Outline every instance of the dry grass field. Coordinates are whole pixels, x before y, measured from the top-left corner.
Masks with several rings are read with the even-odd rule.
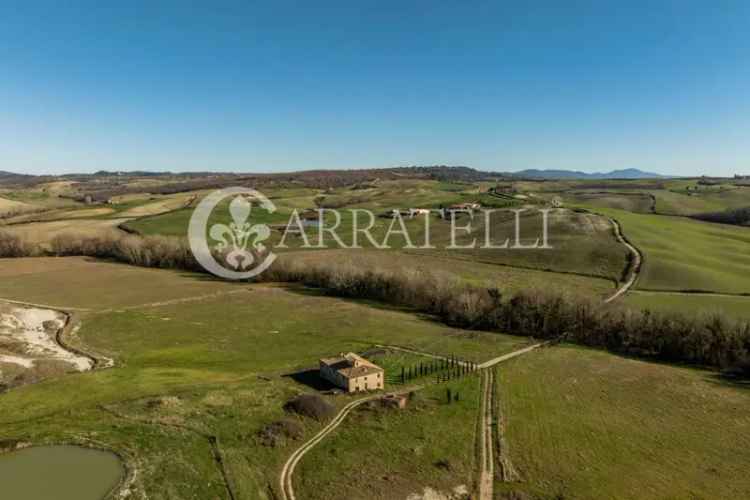
[[[19,201],[4,198],[0,197],[0,215],[8,213],[29,210],[34,209],[33,205]]]
[[[68,219],[45,222],[35,222],[10,226],[4,228],[5,231],[17,235],[27,242],[33,245],[37,245],[42,248],[48,248],[51,241],[57,236],[64,234],[75,234],[79,236],[89,237],[100,236],[116,229],[119,224],[128,219],[96,219],[68,218]]]

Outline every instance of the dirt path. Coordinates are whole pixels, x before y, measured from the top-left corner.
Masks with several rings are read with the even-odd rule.
[[[482,407],[481,443],[482,455],[482,481],[480,485],[480,491],[489,491],[489,496],[480,496],[480,500],[492,500],[492,483],[494,475],[494,443],[492,429],[494,422],[494,371],[485,369],[482,376],[484,380],[489,379],[483,386]],[[380,393],[350,402],[318,433],[294,452],[283,465],[280,477],[281,496],[282,500],[296,500],[293,485],[293,474],[296,467],[304,455],[338,427],[354,409],[364,403],[380,398]],[[481,368],[488,368],[531,351],[546,344],[542,343],[524,348],[490,360],[478,366]],[[444,357],[411,349],[386,345],[380,345],[376,347],[387,348],[422,355],[438,359],[449,359]],[[421,389],[422,387],[410,387],[412,391]]]
[[[380,395],[375,395],[362,398],[345,405],[332,421],[310,440],[304,444],[293,453],[285,463],[282,469],[280,480],[281,491],[283,500],[296,500],[294,492],[292,479],[295,468],[304,455],[308,452],[341,424],[349,413],[358,406],[364,403],[380,397]]]
[[[480,364],[478,367],[480,369],[486,369],[494,366],[500,363],[505,361],[527,353],[532,351],[547,344],[545,341],[544,343],[540,343],[534,344],[530,346],[495,358]]]
[[[629,291],[635,283],[639,275],[643,260],[641,252],[624,237],[620,223],[614,219],[610,218],[609,219],[613,225],[616,239],[628,248],[632,256],[629,268],[629,274],[626,282],[611,296],[604,301],[604,303],[611,303]]]
[[[494,424],[493,405],[493,394],[495,389],[494,378],[494,370],[489,369],[482,371],[482,398],[480,410],[480,431],[479,435],[481,456],[480,461],[479,493],[478,500],[493,500],[494,475],[494,463],[493,428]]]

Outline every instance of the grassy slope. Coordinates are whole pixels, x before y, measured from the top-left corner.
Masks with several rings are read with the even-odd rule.
[[[641,309],[649,309],[655,311],[701,313],[711,314],[718,313],[742,320],[750,320],[750,297],[743,297],[679,294],[670,294],[661,292],[655,293],[636,290],[628,294],[624,300],[626,304]]]
[[[611,225],[603,218],[586,214],[578,214],[565,210],[550,213],[549,224],[549,243],[552,249],[500,249],[432,250],[426,252],[463,258],[472,261],[597,276],[613,280],[620,279],[625,266],[627,250],[616,241]],[[510,247],[514,245],[516,225],[514,213],[503,212],[490,217],[489,234],[493,245],[501,244],[508,238]],[[537,210],[530,210],[521,216],[519,226],[522,246],[532,245],[543,236],[543,218]],[[457,245],[466,245],[476,238],[478,247],[484,244],[486,235],[485,220],[477,219],[472,234],[468,235],[457,230]],[[451,244],[450,235],[450,222],[436,221],[432,239],[438,248],[444,248]],[[467,220],[458,220],[457,227],[466,224]]]
[[[66,308],[90,308],[98,310],[117,307],[121,308],[237,290],[241,285],[212,279],[208,276],[136,267],[78,257],[54,258],[0,259],[0,297],[13,300],[19,300]]]
[[[746,409],[750,404],[750,393],[747,388],[731,387],[700,371],[623,359],[606,353],[569,347],[544,350],[515,360],[499,369],[499,390],[508,420],[507,434],[511,457],[525,482],[507,488],[525,490],[541,498],[551,498],[558,494],[575,499],[674,498],[747,498],[750,494],[750,477],[744,472],[750,460],[750,439],[746,431],[750,423]]]
[[[449,255],[471,261],[599,276],[611,280],[619,279],[625,266],[625,249],[616,242],[608,225],[591,216],[565,212],[552,218],[550,229],[552,250],[518,250],[496,249],[419,251],[423,254]],[[351,244],[353,217],[347,208],[367,208],[379,214],[395,207],[406,208],[412,207],[433,208],[461,201],[477,201],[504,204],[503,200],[486,199],[475,185],[442,183],[431,181],[406,181],[398,183],[385,181],[370,189],[339,189],[325,195],[325,203],[344,207],[339,233],[346,244]],[[163,215],[129,222],[128,226],[144,234],[185,235],[192,210],[180,210]],[[262,222],[285,224],[293,208],[310,208],[313,192],[284,191],[267,193],[278,207],[278,212]],[[496,213],[491,220],[490,238],[496,244],[514,236],[515,225],[513,213]],[[530,211],[522,219],[522,243],[528,244],[541,237],[541,216]],[[432,244],[442,248],[450,244],[450,223],[433,217],[429,219]],[[479,216],[474,222],[474,234],[468,235],[458,230],[457,244],[466,244],[476,237],[478,246],[485,242],[485,222]],[[420,217],[406,222],[414,246],[425,244],[425,218]],[[378,218],[372,232],[378,242],[382,242],[391,223],[390,219]],[[387,244],[396,249],[406,246],[405,239],[395,234]],[[290,238],[285,243],[293,248],[301,246],[301,239]],[[312,244],[317,244],[317,230],[307,229]],[[282,233],[273,230],[271,241],[274,245],[279,242]],[[368,247],[368,241],[361,235],[360,244]],[[324,243],[330,247],[334,242],[327,236]],[[363,215],[359,227],[368,224]],[[463,226],[468,220],[458,220],[457,226]]]
[[[347,264],[361,268],[372,268],[383,269],[396,272],[423,271],[455,275],[469,283],[479,286],[496,286],[508,294],[524,289],[537,289],[554,290],[561,293],[586,295],[596,297],[605,297],[614,291],[614,282],[605,279],[569,274],[547,272],[473,261],[465,256],[459,255],[430,253],[426,254],[421,251],[396,251],[388,252],[360,250],[356,251],[342,250],[321,250],[292,252],[282,255],[281,259],[292,259],[310,263],[325,262],[336,262],[340,264]]]
[[[575,192],[564,196],[565,201],[575,204],[587,204],[599,208],[611,208],[639,213],[650,213],[652,208],[653,201],[648,194],[639,192],[627,193],[621,193],[616,191],[608,192],[594,191],[596,192]]]
[[[461,380],[430,387],[418,394],[405,410],[385,410],[373,408],[364,408],[353,413],[335,433],[310,452],[302,461],[295,476],[295,490],[299,497],[312,500],[346,499],[383,499],[406,498],[411,494],[419,494],[427,487],[446,493],[461,485],[472,491],[475,472],[475,434],[477,414],[479,407],[479,377],[472,376]],[[451,389],[453,396],[458,391],[460,398],[458,402],[446,403],[446,388]]]
[[[623,211],[599,209],[620,221],[626,236],[646,254],[642,273],[637,284],[638,289],[653,290],[701,290],[730,293],[750,293],[750,229],[701,222],[683,218],[635,214]]]
[[[672,215],[690,215],[699,213],[723,211],[728,209],[745,207],[750,206],[750,189],[744,187],[724,186],[720,187],[708,186],[700,186],[695,190],[697,185],[693,183],[690,191],[683,191],[684,187],[682,189],[653,191],[657,201],[656,206],[656,213]]]

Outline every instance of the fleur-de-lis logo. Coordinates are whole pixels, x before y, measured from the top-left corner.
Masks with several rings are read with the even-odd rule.
[[[215,246],[216,250],[225,255],[224,259],[229,266],[236,270],[244,270],[248,268],[256,261],[252,252],[248,250],[248,246],[262,254],[266,248],[261,242],[269,238],[271,230],[264,224],[258,224],[252,225],[248,220],[252,210],[251,202],[243,196],[236,196],[230,204],[229,209],[232,220],[229,225],[218,223],[211,226],[209,234],[212,239],[218,242]]]
[[[204,198],[197,206],[191,217],[188,234],[191,249],[197,261],[208,271],[218,276],[230,279],[245,279],[255,276],[268,268],[276,257],[262,242],[268,239],[272,233],[266,224],[254,224],[249,220],[253,209],[262,209],[272,214],[276,209],[273,203],[259,192],[248,188],[236,187],[215,191]],[[229,206],[230,222],[213,224],[208,229],[208,220],[212,212],[221,201],[232,196]]]

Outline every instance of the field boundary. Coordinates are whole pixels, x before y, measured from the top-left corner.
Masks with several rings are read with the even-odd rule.
[[[128,225],[130,223],[137,222],[166,215],[191,208],[197,200],[197,195],[190,197],[182,206],[164,212],[136,217],[131,217],[117,225],[117,228],[126,233],[129,234],[141,236],[146,236],[138,230]]]

